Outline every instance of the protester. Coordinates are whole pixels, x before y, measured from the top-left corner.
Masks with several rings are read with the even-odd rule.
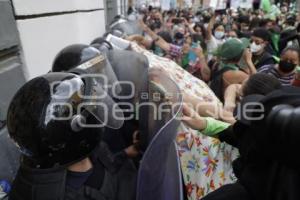
[[[149,40],[164,52],[161,56],[171,59],[183,68],[198,78],[209,83],[214,92],[224,104],[223,106],[204,105],[195,111],[203,117],[201,122],[194,124],[200,131],[193,136],[193,140],[197,145],[197,140],[208,142],[207,138],[200,136],[204,134],[212,136],[236,121],[232,119],[233,111],[239,101],[250,94],[266,95],[282,86],[281,78],[288,75],[289,83],[297,84],[298,78],[295,74],[295,69],[299,64],[299,56],[296,50],[286,49],[289,45],[297,46],[298,42],[297,23],[290,15],[290,10],[285,8],[286,4],[281,4],[282,15],[275,6],[264,5],[262,10],[258,8],[259,1],[254,2],[255,9],[233,9],[222,12],[216,12],[211,9],[201,10],[191,14],[191,10],[174,10],[165,15],[162,30],[168,30],[172,39],[167,39],[151,30],[149,25],[141,25]],[[181,158],[188,199],[199,199],[205,195],[202,189],[203,180],[192,180],[187,177],[205,177],[188,171],[185,162],[191,162],[202,165],[201,161],[185,160],[188,154],[180,142],[179,149],[182,154]],[[191,87],[186,83],[181,83],[182,74],[172,70],[171,63],[167,73],[175,77],[178,83],[183,89],[185,102],[194,105],[204,100],[196,95],[185,94],[185,87]],[[198,66],[197,62],[192,62],[196,57],[202,61],[200,66],[205,66],[207,73],[197,75],[194,70]],[[193,157],[199,158],[199,154],[201,145],[189,147]],[[147,56],[151,64],[159,66],[159,58],[152,59],[152,56],[142,50],[138,50]],[[203,187],[207,191],[213,190],[215,183],[221,183],[216,178],[210,181],[210,187]],[[285,68],[284,72],[280,71],[278,77],[269,72],[279,68]],[[292,72],[287,73],[287,65],[291,66],[293,62],[293,68]],[[266,66],[273,66],[272,70],[265,72]],[[167,61],[162,59],[161,64],[166,65]],[[187,132],[178,137],[187,137]],[[257,70],[264,73],[256,74]],[[250,38],[250,43],[244,38]],[[224,159],[220,154],[219,160]],[[281,54],[281,61],[277,56]],[[188,112],[184,106],[184,113]],[[224,121],[220,123],[214,120]],[[195,185],[190,187],[189,183]],[[137,46],[132,48],[137,50]],[[218,114],[212,115],[213,112]]]
[[[300,195],[296,185],[299,181],[299,177],[298,162],[294,162],[294,148],[293,144],[300,139],[297,135],[298,126],[296,121],[300,116],[296,114],[299,110],[299,103],[300,97],[298,88],[284,88],[274,91],[266,95],[250,95],[244,98],[240,107],[239,112],[245,112],[246,106],[250,104],[258,106],[258,103],[266,109],[262,110],[253,110],[246,116],[241,117],[233,126],[224,126],[218,122],[212,123],[206,118],[200,116],[188,107],[184,107],[184,115],[191,116],[188,120],[184,119],[190,126],[212,137],[216,137],[225,142],[238,147],[241,155],[233,164],[234,170],[238,180],[236,183],[226,185],[207,195],[203,200],[225,200],[229,199],[238,200],[249,200],[253,199],[258,200],[285,199],[294,200],[298,199]],[[211,128],[211,135],[206,132],[207,128]],[[255,115],[260,118],[255,119]]]
[[[268,65],[275,64],[275,62],[274,58],[267,50],[267,48],[270,44],[270,35],[269,31],[263,28],[258,28],[254,30],[252,34],[251,39],[252,42],[250,46],[251,51],[253,54],[253,62],[257,70],[258,69],[264,65]]]
[[[219,65],[220,65],[220,69],[213,75],[212,80],[210,85],[212,89],[220,99],[222,102],[224,99],[224,92],[229,85],[234,84],[241,84],[245,80],[251,75],[256,73],[256,69],[252,62],[252,55],[249,49],[246,48],[249,46],[249,41],[245,38],[240,40],[238,39],[230,39],[223,44],[217,51],[215,54],[219,57],[221,61]],[[242,69],[238,64],[242,58],[246,61],[247,69]]]
[[[282,85],[291,85],[293,80],[294,80],[296,67],[300,64],[300,53],[299,48],[295,47],[288,47],[282,51],[279,64],[267,65],[260,68],[258,72],[260,73],[264,73],[269,74],[275,77],[279,80]]]
[[[281,84],[278,79],[272,76],[267,74],[258,73],[251,76],[241,84],[233,84],[228,87],[225,92],[224,97],[224,109],[228,111],[233,112],[236,107],[238,102],[242,99],[243,96],[246,96],[254,94],[266,95],[271,92],[277,89],[281,89]]]

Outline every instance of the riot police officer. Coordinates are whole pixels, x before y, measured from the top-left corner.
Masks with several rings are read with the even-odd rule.
[[[7,125],[10,137],[13,139],[22,154],[21,164],[14,182],[9,198],[15,200],[24,199],[28,200],[53,199],[114,199],[114,191],[110,191],[114,184],[107,185],[106,183],[111,177],[107,174],[103,173],[102,166],[97,162],[98,156],[96,152],[101,141],[101,135],[104,131],[105,127],[118,128],[122,126],[123,121],[115,119],[115,121],[113,116],[104,116],[112,113],[111,110],[114,102],[108,94],[96,83],[88,87],[87,80],[84,80],[78,75],[67,73],[52,73],[35,78],[24,85],[17,93],[14,97],[9,107],[7,121]],[[90,187],[96,174],[98,187]],[[92,94],[96,97],[102,98],[86,98]],[[103,112],[103,109],[107,109],[111,112]],[[103,121],[107,117],[112,121]]]

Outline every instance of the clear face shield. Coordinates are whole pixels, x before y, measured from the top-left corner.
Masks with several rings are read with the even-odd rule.
[[[115,129],[119,129],[123,125],[124,119],[123,113],[119,107],[112,98],[117,95],[122,91],[117,78],[108,60],[104,54],[98,54],[100,55],[76,67],[72,72],[77,73],[81,81],[73,81],[75,90],[71,92],[74,94],[80,94],[79,97],[82,101],[80,105],[82,109],[86,110],[91,114],[98,120],[99,124],[107,127]]]
[[[75,72],[77,69],[83,78],[86,78],[91,79],[91,84],[95,85],[98,84],[111,96],[115,96],[121,92],[121,88],[118,82],[117,76],[115,74],[109,61],[106,56],[106,55],[102,54],[98,54],[100,55],[80,65],[75,68]],[[84,72],[83,74],[81,73],[80,72]],[[84,52],[83,55],[85,55]]]

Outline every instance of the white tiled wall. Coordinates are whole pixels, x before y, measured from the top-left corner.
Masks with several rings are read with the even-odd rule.
[[[19,15],[28,15],[45,13],[54,12],[75,11],[73,10],[87,10],[91,9],[104,8],[103,0],[13,0],[14,5],[16,14]]]
[[[42,74],[47,73],[51,68],[54,57],[61,49],[68,45],[78,43],[83,43],[88,44],[97,37],[102,36],[105,31],[105,12],[103,6],[103,0],[23,0],[14,0],[14,6],[16,10],[16,15],[27,15],[47,13],[65,12],[75,10],[86,10],[86,12],[62,13],[57,15],[43,16],[35,18],[21,19],[17,20],[17,25],[23,51],[24,67],[24,71],[27,72],[27,78],[30,79]],[[100,10],[92,11],[88,10],[98,9],[101,8]]]

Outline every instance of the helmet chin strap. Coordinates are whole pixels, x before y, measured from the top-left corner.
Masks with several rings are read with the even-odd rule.
[[[88,116],[92,114],[87,110],[84,110],[82,113],[74,115],[71,120],[70,123],[70,124],[72,131],[76,132],[80,132],[84,127],[86,125],[87,119]],[[102,122],[99,120],[98,118],[98,122]]]

